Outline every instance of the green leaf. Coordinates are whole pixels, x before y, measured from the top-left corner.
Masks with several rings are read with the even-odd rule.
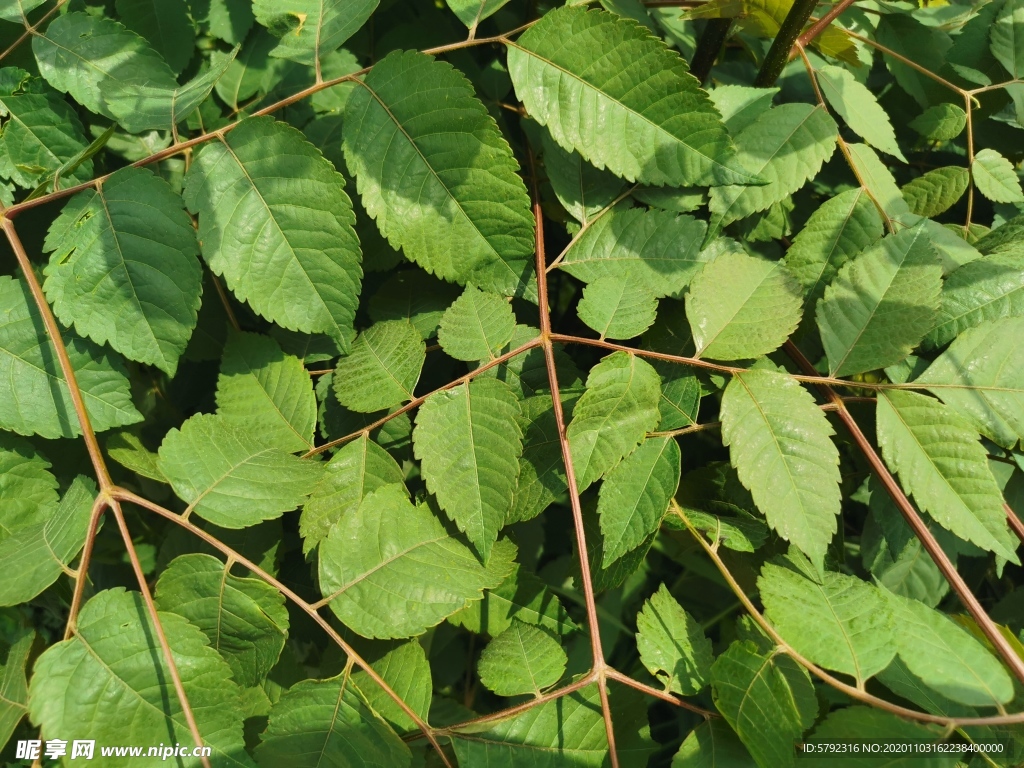
[[[934,322],[941,285],[941,267],[925,227],[919,225],[885,238],[845,266],[826,290],[817,308],[817,323],[828,359],[830,376],[846,376],[888,366],[903,360],[922,339]]]
[[[814,697],[813,688],[805,676],[787,675],[783,665],[788,657],[760,653],[751,641],[736,641],[718,657],[711,669],[712,696],[718,710],[740,738],[760,768],[781,768],[794,765],[794,742],[799,739],[807,724],[803,720],[799,703],[801,698]]]
[[[46,335],[42,319],[27,287],[22,281],[8,276],[0,276],[0,416],[0,428],[26,435],[35,434],[46,438],[73,437],[81,433],[69,390],[51,343]],[[140,421],[142,417],[132,404],[126,372],[120,362],[94,344],[66,332],[65,342],[72,367],[94,430],[98,432]]]
[[[206,635],[210,645],[218,651],[231,669],[234,680],[243,688],[260,685],[277,662],[285,643],[289,625],[288,615],[283,595],[262,580],[235,576],[230,573],[230,566],[213,556],[202,554],[186,554],[174,559],[162,573],[156,587],[155,599],[159,610],[181,615]]]
[[[509,302],[502,297],[492,293],[484,292],[469,285],[464,292],[445,312],[440,321],[438,340],[445,352],[454,359],[473,362],[495,358],[499,350],[511,340],[516,326],[515,318]]]
[[[732,222],[768,208],[800,189],[808,179],[816,176],[823,163],[833,154],[839,129],[826,110],[806,104],[786,104],[767,111],[737,135],[738,161],[768,183],[760,186],[725,186],[711,190],[710,210],[712,214],[710,228],[713,233]]]
[[[924,340],[935,347],[943,346],[973,327],[1003,318],[1024,316],[1024,252],[1012,251],[985,256],[954,271],[943,284],[940,307],[934,326]]]
[[[910,216],[910,210],[889,168],[883,164],[876,153],[867,145],[858,143],[849,143],[847,147],[851,168],[887,220],[887,224],[892,230],[892,222],[904,223],[909,226],[914,222],[905,220]]]
[[[816,406],[812,397],[799,383],[785,375],[766,370],[752,370],[735,376],[726,388],[721,407],[723,445],[730,447],[730,457],[744,486],[749,489],[758,508],[765,516],[769,525],[784,539],[796,545],[820,567],[827,548],[836,531],[836,516],[840,512],[839,454],[831,439],[834,432],[822,411]]]
[[[857,578],[839,573],[825,572],[819,584],[790,569],[768,563],[763,566],[757,584],[767,617],[786,641],[801,654],[820,666],[849,675],[857,681],[858,686],[887,667],[896,653],[895,626],[891,610],[883,594],[875,587]]]
[[[126,725],[139,744],[193,743],[157,634],[140,594],[117,588],[96,593],[81,609],[72,638],[51,646],[37,659],[28,693],[31,720],[48,734],[59,734],[70,743],[78,739],[93,739],[104,745],[125,738]],[[239,691],[229,668],[198,629],[180,616],[161,612],[159,618],[204,745],[212,748],[210,763],[221,766],[254,766],[244,749]],[[103,696],[73,695],[76,690],[82,693],[82,680],[89,680]],[[108,766],[128,766],[134,759],[104,758]]]
[[[526,422],[524,430],[524,449],[520,461],[519,477],[514,495],[513,508],[508,519],[509,523],[533,519],[565,492],[568,487],[552,400],[549,394],[541,394],[522,400],[521,405]],[[571,406],[562,397],[567,419]]]
[[[803,285],[806,310],[810,313],[840,269],[852,258],[879,239],[883,232],[883,223],[873,202],[863,188],[856,188],[839,194],[827,201],[814,211],[786,253],[785,264],[788,270]]]
[[[306,554],[326,537],[334,525],[345,516],[355,511],[363,499],[372,492],[386,485],[404,483],[404,473],[395,460],[365,433],[339,450],[325,467],[324,475],[314,489],[304,507],[300,520],[300,533],[303,538],[303,549]]]
[[[8,647],[4,649],[2,664],[0,668],[0,689],[3,693],[3,697],[0,701],[0,744],[6,744],[21,720],[28,710],[28,685],[26,677],[26,671],[36,635],[34,631],[29,629],[21,629]]]
[[[1018,559],[1015,553],[1018,543],[1008,529],[1001,493],[988,467],[985,451],[979,443],[974,428],[950,408],[922,394],[899,390],[887,390],[880,393],[877,402],[877,432],[884,459],[891,470],[899,475],[901,485],[933,519],[959,537],[1016,563]]]
[[[22,24],[30,12],[44,4],[47,0],[0,0],[0,19],[11,22],[15,24]]]
[[[660,382],[655,370],[640,358],[625,352],[615,352],[605,358],[591,369],[586,382],[586,390],[576,405],[567,432],[577,485],[581,491],[597,480],[639,445],[647,432],[656,429],[659,421]]]
[[[179,496],[189,505],[188,510],[221,527],[234,529],[247,527],[276,517],[299,506],[312,491],[321,475],[322,465],[312,460],[300,459],[235,426],[219,415],[197,414],[185,422],[182,426],[167,433],[159,449],[159,467]]]
[[[189,16],[186,0],[116,0],[115,7],[119,18],[127,28],[144,38],[163,58],[175,74],[180,73],[194,56],[195,32]]]
[[[324,56],[336,50],[361,28],[378,6],[379,0],[254,0],[253,12],[257,21],[281,39],[273,52],[273,56],[292,60],[302,64],[313,64],[322,60]]]
[[[377,766],[408,768],[411,764],[410,750],[385,721],[374,711],[346,672],[330,680],[303,680],[289,689],[271,709],[267,728],[261,735],[255,754],[262,768],[320,768],[326,765],[366,768]]]
[[[568,634],[577,628],[557,596],[538,578],[517,563],[513,563],[511,572],[501,585],[486,592],[482,601],[472,603],[464,609],[448,618],[451,623],[464,627],[477,634],[485,633],[494,637],[508,629],[514,618],[543,628],[558,635]],[[501,540],[494,546],[501,547],[506,540]]]
[[[510,0],[446,0],[447,4],[459,19],[470,29],[475,29],[479,23],[492,15],[503,7]]]
[[[633,281],[621,281],[615,277],[605,276],[587,285],[577,306],[578,317],[588,326],[599,333],[601,339],[629,339],[640,335],[655,322],[658,301],[643,285]]]
[[[778,349],[795,329],[800,321],[802,307],[800,286],[782,264],[750,256],[740,251],[727,251],[708,264],[693,280],[686,301],[686,312],[696,346],[696,356],[722,360],[733,360],[759,357]]]
[[[386,409],[412,399],[426,355],[426,347],[418,331],[408,322],[393,320],[374,324],[358,336],[348,355],[338,360],[333,381],[334,391],[341,404],[357,412],[370,413]]]
[[[561,268],[587,284],[603,277],[630,283],[631,287],[643,287],[655,297],[680,294],[709,259],[709,254],[701,249],[707,228],[705,223],[690,216],[678,216],[674,212],[633,208],[623,201],[596,220],[574,240],[566,252]]]
[[[596,685],[591,685],[569,695],[541,704],[507,719],[468,727],[452,733],[452,742],[460,765],[497,768],[600,768],[608,764],[608,747],[599,692]],[[621,766],[645,765],[651,750],[645,713],[641,704],[639,718],[635,708],[641,702],[633,700],[627,714],[616,716],[617,751]],[[643,727],[637,722],[642,719]]]
[[[37,87],[26,71],[6,67],[0,73],[8,78],[0,89],[0,116],[7,118],[0,139],[0,174],[21,186],[30,188],[68,164],[88,147],[82,125],[75,111],[52,91]],[[76,169],[62,174],[62,178],[74,182],[85,182],[93,176],[93,161],[86,158]]]
[[[407,257],[438,277],[507,295],[532,295],[531,281],[534,229],[527,192],[508,144],[463,74],[449,65],[423,53],[396,51],[377,63],[348,101],[344,123],[344,153],[349,170],[356,178],[361,201],[393,248],[401,248]]]
[[[445,311],[460,294],[458,287],[437,279],[417,269],[395,273],[374,295],[369,301],[369,314],[374,323],[389,320],[405,320],[413,325],[424,340],[435,336]]]
[[[732,84],[718,86],[709,92],[709,96],[719,111],[730,134],[735,135],[754,122],[762,114],[772,107],[773,98],[779,93],[779,88],[758,88]]]
[[[678,443],[673,437],[652,437],[644,440],[639,447],[608,472],[599,494],[598,509],[601,530],[604,541],[603,566],[605,567],[636,547],[658,529],[679,484],[681,459]]]
[[[648,671],[664,684],[666,690],[686,696],[696,695],[709,683],[713,656],[711,643],[705,636],[700,624],[677,603],[663,583],[656,593],[647,600],[637,618],[637,645],[641,660]]]
[[[362,274],[351,202],[344,190],[344,179],[296,129],[267,117],[249,118],[219,141],[211,141],[199,152],[186,175],[184,197],[190,211],[199,215],[199,236],[203,253],[213,272],[224,277],[228,287],[258,313],[285,328],[310,333],[327,333],[346,350],[351,334]]]
[[[105,448],[107,453],[112,460],[143,477],[163,483],[168,482],[158,468],[157,454],[146,447],[138,436],[128,431],[120,431],[111,434],[105,442]]]
[[[50,471],[52,465],[45,459],[26,441],[8,434],[0,433],[0,508],[3,512],[0,518],[0,541],[21,526],[44,522],[57,505],[59,498],[57,491],[58,482]]]
[[[749,768],[752,758],[742,743],[723,719],[709,719],[691,731],[673,758],[672,768]]]
[[[966,112],[960,107],[953,104],[944,103],[931,106],[920,115],[909,123],[910,127],[927,139],[938,141],[946,141],[954,139],[961,134],[966,125]]]
[[[987,322],[963,332],[952,344],[914,383],[926,388],[965,418],[980,432],[1001,446],[1012,449],[1024,435],[1024,351],[1019,342],[1024,332],[1024,318],[1016,317]]]
[[[1024,3],[1019,0],[1007,0],[1002,6],[990,31],[990,49],[995,57],[1015,79],[1024,79]]]
[[[914,179],[902,188],[902,193],[912,213],[929,218],[937,216],[950,208],[963,196],[970,184],[970,172],[965,168],[949,166],[932,170]]]
[[[140,36],[114,21],[82,12],[73,12],[55,17],[44,31],[33,34],[32,46],[41,75],[57,90],[70,95],[89,110],[116,121],[128,132],[136,133],[151,129],[168,130],[189,116],[207,97],[231,60],[228,56],[219,65],[194,78],[189,84],[179,87],[172,71],[162,57]]]
[[[592,164],[631,181],[670,186],[749,183],[757,177],[737,162],[733,146],[713,104],[689,73],[684,61],[637,22],[600,10],[569,6],[551,10],[509,47],[508,64],[517,95],[533,118],[548,128],[558,145],[578,152]],[[621,62],[631,63],[625,70]]]
[[[655,361],[654,366],[660,375],[662,394],[659,404],[661,418],[659,429],[666,431],[696,425],[701,398],[709,392],[695,372],[682,366],[662,361]]]
[[[45,291],[62,323],[101,344],[106,343],[132,360],[155,365],[172,376],[195,328],[202,289],[202,277],[195,232],[180,199],[166,182],[145,169],[127,168],[116,172],[98,189],[81,192],[69,202],[50,227],[43,249],[52,253],[46,273]]]
[[[370,665],[418,716],[426,721],[431,702],[432,689],[431,670],[423,649],[418,641],[414,640],[397,645]],[[409,731],[417,728],[408,714],[372,679],[366,671],[360,670],[353,674],[352,681],[360,690],[371,707],[395,728]]]
[[[300,359],[283,353],[277,341],[265,336],[247,333],[235,333],[230,336],[226,345],[217,384],[216,397],[219,415],[232,425],[259,437],[269,444],[290,452],[310,450],[313,446],[313,434],[316,421],[316,403],[311,380]]]
[[[827,101],[843,119],[851,129],[872,146],[905,162],[906,160],[898,146],[893,128],[888,115],[868,88],[862,84],[847,70],[834,65],[825,65],[816,71],[817,81]]]
[[[984,148],[976,154],[970,170],[975,184],[983,196],[996,203],[1024,203],[1024,192],[1014,166],[1004,157],[993,149]]]
[[[485,378],[431,395],[417,412],[413,441],[415,455],[421,462],[421,470],[429,490],[486,561],[511,508],[522,447],[522,432],[518,422],[521,412],[518,400],[507,384],[498,380]]]
[[[1009,702],[1014,696],[1013,684],[1002,664],[979,642],[947,616],[919,602],[892,594],[887,594],[899,630],[895,635],[900,658],[912,674],[933,690],[959,703],[976,706],[992,706]]]
[[[540,695],[542,691],[558,682],[565,670],[567,659],[566,655],[556,640],[545,631],[529,624],[513,619],[510,627],[492,639],[484,649],[478,662],[479,681],[487,688],[500,696],[513,696],[530,693]]]
[[[25,496],[8,501],[6,497],[11,486],[6,482],[12,470],[8,469],[0,477],[0,502],[3,506],[3,536],[0,540],[0,565],[8,575],[0,584],[0,606],[13,606],[32,600],[64,574],[85,543],[95,491],[95,484],[81,476],[76,477],[58,505],[38,505],[40,514],[30,521],[25,519],[20,525],[12,525],[20,502],[24,504]],[[8,458],[3,453],[0,458]]]
[[[495,574],[484,568],[468,548],[449,535],[427,507],[411,505],[401,487],[390,485],[368,494],[356,511],[343,517],[320,546],[319,571],[320,587],[333,612],[347,626],[364,637],[394,638],[418,635],[482,596],[482,590],[497,587],[508,573]]]
[[[599,170],[585,161],[578,153],[565,150],[551,138],[550,132],[544,131],[542,135],[543,156],[545,169],[555,195],[567,211],[582,224],[595,221],[604,209],[618,197],[624,186],[623,181],[606,170]]]
[[[870,707],[855,705],[831,712],[805,740],[806,743],[820,745],[821,754],[805,754],[800,763],[811,768],[892,768],[953,768],[958,762],[956,752],[924,751],[928,744],[941,744],[943,740],[940,734],[923,725],[906,720],[884,711]],[[912,750],[873,755],[831,754],[825,752],[838,743],[849,743],[865,738],[869,734],[872,741],[913,745]]]

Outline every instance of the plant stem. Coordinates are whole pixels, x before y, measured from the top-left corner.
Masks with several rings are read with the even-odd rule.
[[[841,2],[835,4],[829,11],[816,21],[797,39],[796,46],[804,48],[825,31],[825,30],[835,19],[856,2],[856,0],[841,0]],[[790,59],[795,54],[795,50],[791,50],[790,55]]]
[[[774,40],[754,82],[755,87],[765,88],[771,87],[782,73],[790,58],[790,54],[801,32],[806,25],[817,3],[817,0],[794,0],[793,4],[782,23],[781,27]]]
[[[708,20],[698,42],[690,67],[691,74],[702,84],[708,79],[710,72],[726,41],[733,19],[714,18]]]

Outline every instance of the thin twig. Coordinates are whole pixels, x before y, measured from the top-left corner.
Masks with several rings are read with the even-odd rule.
[[[718,713],[694,705],[666,691],[657,689],[638,681],[631,677],[609,666],[606,671],[607,677],[667,703],[689,710],[708,719],[721,717]]]
[[[29,25],[23,13],[23,18],[26,29],[13,43],[0,54],[0,62],[9,55],[34,34],[36,34],[38,28],[44,24],[57,13],[68,0],[57,0],[53,8],[46,12],[35,24]]]
[[[824,32],[831,23],[856,2],[856,0],[841,0],[841,2],[835,4],[829,11],[816,21],[800,36],[790,53],[790,58],[796,55],[796,47],[804,48]]]
[[[110,501],[105,492],[100,492],[94,502],[90,512],[90,516],[85,540],[80,558],[75,579],[75,585],[67,619],[65,625],[64,640],[70,639],[76,628],[77,617],[84,599],[84,595],[95,539],[103,513],[109,507]]]

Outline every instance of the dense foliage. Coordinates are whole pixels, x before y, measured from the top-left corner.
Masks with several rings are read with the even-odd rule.
[[[713,768],[811,766],[1011,766],[1024,764],[1024,282],[1024,0],[925,3],[903,0],[608,0],[562,6],[529,0],[0,0],[0,556],[0,742],[4,764],[32,765],[31,741],[45,744],[41,764],[392,768]],[[101,747],[201,744],[212,754],[159,761],[100,754]],[[911,743],[917,754],[798,755],[797,744],[841,745]],[[50,746],[95,739],[94,762]]]

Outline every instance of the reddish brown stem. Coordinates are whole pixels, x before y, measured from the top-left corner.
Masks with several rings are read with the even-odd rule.
[[[433,730],[383,679],[337,632],[333,627],[296,593],[256,564],[202,529],[170,510],[124,489],[116,488],[113,493],[116,498],[151,511],[185,529],[239,564],[248,569],[255,575],[278,590],[317,623],[350,659],[357,665],[407,714],[417,727],[421,729],[438,753],[447,768],[454,768],[444,754]]]
[[[111,499],[110,508],[114,515],[123,540],[144,601],[160,646],[185,719],[197,747],[205,746],[203,741],[174,658],[173,653],[161,622],[133,542],[118,500]],[[204,768],[211,768],[209,759],[202,755],[201,760]]]
[[[816,21],[803,33],[799,37],[796,43],[791,50],[790,55],[790,59],[796,55],[798,48],[804,48],[825,31],[828,26],[845,11],[857,1],[855,0],[841,0],[841,2],[835,4],[829,11]]]
[[[639,691],[673,705],[693,712],[709,719],[720,717],[718,713],[694,705],[666,691],[657,689],[640,682],[625,674],[609,666],[606,671],[607,677]]]
[[[91,560],[95,538],[104,511],[109,507],[110,500],[102,491],[97,497],[92,507],[85,541],[79,561],[73,594],[65,627],[64,640],[69,639],[75,631],[78,614],[83,602],[88,570]]]
[[[1011,507],[1010,505],[1004,502],[1004,509],[1006,513],[1009,525],[1011,529],[1022,543],[1024,543],[1024,524]]]
[[[841,398],[828,386],[820,386],[821,391],[832,402],[837,404],[836,414],[844,424],[857,446],[870,465],[874,473],[903,515],[906,521],[985,635],[993,645],[1007,666],[1017,679],[1024,683],[1024,661],[1014,650],[984,609],[938,542],[843,403]],[[786,353],[805,371],[814,372],[813,366],[791,340],[785,344]]]

